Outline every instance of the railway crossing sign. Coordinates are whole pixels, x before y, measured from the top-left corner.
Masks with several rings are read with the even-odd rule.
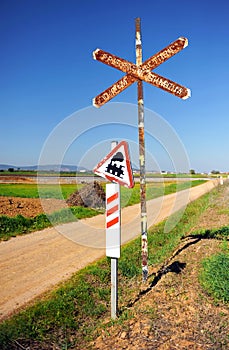
[[[132,169],[130,160],[128,143],[125,141],[121,141],[103,160],[99,162],[97,166],[93,170],[93,172],[100,176],[101,176],[112,182],[114,182],[124,186],[130,188],[134,187],[134,183]]]
[[[137,82],[138,106],[138,124],[139,146],[140,187],[141,223],[142,251],[142,270],[143,282],[146,282],[148,275],[148,249],[147,226],[146,193],[145,148],[144,113],[143,88],[143,82],[147,82],[184,100],[191,96],[191,91],[187,88],[155,73],[151,71],[189,45],[188,44],[188,39],[181,37],[142,63],[142,46],[141,37],[140,18],[136,18],[135,22],[136,32],[135,40],[136,56],[136,64],[104,51],[100,49],[96,49],[93,53],[93,58],[101,62],[119,70],[125,73],[124,76],[93,99],[93,106],[100,107],[109,101],[135,82]],[[100,162],[95,170],[95,172],[102,176],[113,181],[118,180],[117,183],[121,183],[123,174],[119,170],[115,169],[117,166],[112,165],[112,155],[107,163],[107,158]],[[131,179],[129,182],[131,188]]]
[[[111,316],[114,320],[117,316],[118,302],[118,259],[120,258],[121,240],[121,217],[120,194],[120,185],[132,188],[134,185],[133,175],[130,161],[128,145],[127,141],[121,141],[118,145],[116,141],[111,142],[111,152],[101,161],[98,164],[93,170],[93,172],[105,178],[113,183],[106,184],[106,256],[111,257]]]
[[[144,81],[164,90],[174,95],[183,99],[188,99],[191,95],[190,89],[189,89],[178,84],[151,71],[186,47],[188,46],[188,38],[181,37],[151,57],[140,65],[134,64],[119,57],[99,49],[96,49],[93,53],[93,58],[103,63],[113,67],[127,74],[126,75],[93,99],[93,105],[96,107],[100,107],[138,80]]]

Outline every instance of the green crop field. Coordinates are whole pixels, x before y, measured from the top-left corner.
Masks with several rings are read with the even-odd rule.
[[[79,219],[96,215],[102,212],[100,211],[81,207],[77,206],[77,207],[66,208],[48,215],[40,214],[33,218],[27,218],[20,215],[13,217],[9,217],[5,215],[0,215],[0,240],[7,240],[15,236],[43,229],[51,225],[51,222],[57,224],[68,222]],[[38,191],[37,184],[0,184],[0,195],[16,197],[38,198],[39,196],[43,198],[51,198],[66,199],[77,189],[81,188],[84,185],[77,186],[68,184],[60,185],[40,185]],[[198,181],[178,183],[166,183],[165,185],[162,183],[152,183],[148,184],[146,194],[148,200],[164,195],[168,194],[194,186],[201,184],[205,181]],[[121,206],[123,207],[139,203],[140,199],[140,185],[136,184],[134,188],[135,189],[121,188]]]
[[[27,198],[37,198],[41,197],[44,198],[48,198],[67,199],[73,192],[82,187],[82,185],[71,184],[55,185],[48,184],[48,185],[44,184],[37,186],[37,184],[0,184],[0,196],[7,196]]]
[[[27,198],[49,198],[66,199],[75,191],[80,189],[84,185],[68,184],[63,184],[59,185],[55,184],[43,184],[38,186],[37,184],[7,184],[3,183],[5,184],[0,184],[0,196],[7,196]],[[197,180],[193,181],[189,181],[178,183],[174,182],[164,183],[147,183],[147,200],[155,198],[164,194],[168,194],[201,184],[205,182],[204,180]],[[124,187],[121,188],[122,203],[128,203],[128,205],[137,204],[140,200],[140,186],[137,182],[132,190]]]

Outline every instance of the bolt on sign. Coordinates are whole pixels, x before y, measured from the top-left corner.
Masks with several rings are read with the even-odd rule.
[[[100,49],[96,49],[93,53],[93,58],[101,62],[126,73],[126,75],[93,99],[93,105],[96,107],[100,107],[106,103],[139,79],[164,90],[180,98],[185,99],[189,98],[191,95],[191,90],[180,85],[151,71],[179,52],[183,49],[188,46],[188,39],[183,37],[182,36],[168,46],[157,53],[139,66],[124,59],[104,51]]]

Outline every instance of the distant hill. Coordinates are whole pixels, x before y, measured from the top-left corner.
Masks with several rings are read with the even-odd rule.
[[[4,164],[0,164],[0,170],[9,170],[7,169],[12,168],[16,169],[18,168],[12,165]]]
[[[20,170],[35,171],[39,170],[44,171],[53,171],[57,172],[62,171],[66,172],[81,171],[90,171],[84,167],[72,165],[68,165],[62,164],[63,165],[53,164],[49,164],[41,166],[38,167],[38,165],[30,166],[18,166],[6,164],[0,164],[0,170],[7,170],[11,168],[15,170]]]

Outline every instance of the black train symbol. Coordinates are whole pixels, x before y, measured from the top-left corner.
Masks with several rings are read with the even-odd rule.
[[[112,158],[106,169],[106,173],[107,172],[115,176],[122,178],[122,177],[124,174],[123,170],[121,170],[125,167],[123,165],[119,165],[119,167],[118,167],[116,162],[123,162],[124,158],[122,153],[121,152],[117,152]]]

